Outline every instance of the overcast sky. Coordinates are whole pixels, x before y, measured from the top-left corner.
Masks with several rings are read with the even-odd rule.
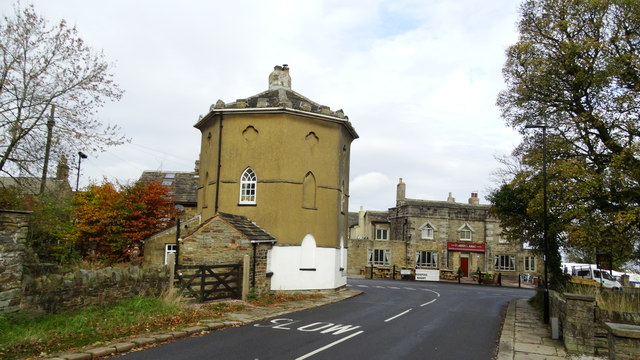
[[[351,146],[350,209],[385,210],[395,205],[395,192],[399,177],[405,179],[408,198],[445,201],[450,191],[458,202],[466,202],[472,191],[479,191],[482,204],[490,188],[498,186],[491,174],[500,166],[494,156],[508,154],[520,140],[518,133],[506,127],[495,104],[497,94],[504,86],[501,72],[507,47],[516,41],[519,0],[338,0],[226,1],[22,0],[21,5],[31,4],[53,24],[63,18],[76,27],[83,39],[113,62],[116,81],[126,91],[121,101],[107,104],[97,115],[106,123],[119,125],[132,142],[83,160],[80,187],[105,177],[125,182],[137,179],[144,170],[192,171],[199,152],[199,131],[192,126],[219,99],[229,102],[268,90],[268,75],[276,64],[289,64],[293,90],[334,110],[343,109],[360,136]],[[14,0],[0,0],[1,15],[12,15]]]

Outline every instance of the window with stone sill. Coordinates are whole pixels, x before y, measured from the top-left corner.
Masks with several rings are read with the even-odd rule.
[[[472,239],[472,230],[467,226],[466,226],[460,230],[460,240],[463,241],[471,241]]]
[[[515,261],[515,256],[513,255],[495,255],[494,260],[494,270],[499,271],[514,271],[516,270]]]
[[[165,244],[165,245],[164,264],[166,265],[168,261],[168,255],[172,253],[175,254],[176,254],[177,250],[177,246],[175,243],[171,243],[169,244]]]
[[[240,189],[240,197],[239,204],[256,204],[256,193],[257,177],[255,173],[252,168],[248,168],[241,174]]]
[[[388,229],[376,228],[376,231],[375,240],[388,240]]]
[[[438,253],[434,251],[416,251],[416,266],[432,268],[438,268]]]
[[[527,272],[535,272],[536,270],[536,265],[535,256],[527,255],[525,256],[524,257],[524,271]]]
[[[423,239],[432,240],[434,237],[434,228],[430,225],[428,224],[422,228],[421,233],[421,238]]]
[[[368,249],[368,259],[367,263],[371,265],[386,266],[390,266],[390,250],[386,249]]]

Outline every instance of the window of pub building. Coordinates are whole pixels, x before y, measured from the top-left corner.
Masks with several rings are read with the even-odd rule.
[[[467,225],[466,225],[461,229],[460,230],[460,240],[463,241],[471,241],[472,239],[472,232],[471,228]]]
[[[437,252],[427,251],[416,251],[416,266],[426,267],[433,268],[438,268],[438,256]]]
[[[515,256],[513,255],[495,255],[494,260],[494,270],[499,271],[515,271]]]
[[[536,270],[535,261],[535,257],[531,255],[527,255],[525,256],[524,257],[524,271],[527,272],[535,272]]]
[[[390,250],[386,249],[368,249],[368,264],[371,264],[381,266],[386,266],[390,265]]]
[[[387,229],[376,227],[375,241],[376,240],[388,240],[388,229]]]
[[[421,235],[422,239],[426,239],[431,240],[434,238],[434,229],[432,225],[428,224],[426,224],[421,230]]]

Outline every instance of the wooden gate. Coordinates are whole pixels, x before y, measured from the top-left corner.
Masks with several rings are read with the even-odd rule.
[[[241,298],[242,268],[242,264],[220,264],[218,265],[176,265],[176,286],[185,293],[200,302],[204,302],[209,300],[225,298]]]

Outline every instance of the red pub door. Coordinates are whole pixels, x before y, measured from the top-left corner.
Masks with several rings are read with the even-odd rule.
[[[460,265],[463,276],[464,277],[468,277],[468,266],[469,258],[467,257],[461,257],[460,260]]]

